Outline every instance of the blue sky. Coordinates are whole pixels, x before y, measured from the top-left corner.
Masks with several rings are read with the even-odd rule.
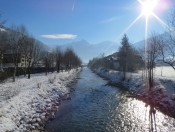
[[[13,24],[17,25],[24,24],[27,28],[30,33],[36,38],[49,45],[63,43],[85,39],[91,43],[97,43],[108,40],[113,41],[117,41],[119,44],[121,39],[121,34],[124,30],[141,12],[140,5],[137,0],[0,0],[0,11],[2,15],[2,19],[7,19],[6,26],[10,26]],[[144,39],[145,23],[145,19],[143,16],[127,33],[131,42],[134,43]],[[167,22],[167,18],[169,13],[171,9],[175,4],[174,0],[160,0],[160,3],[167,3],[167,7],[164,9],[156,12],[159,17],[165,22]],[[164,33],[165,29],[157,20],[151,17],[149,21],[149,35],[151,32]],[[55,34],[55,36],[52,35]]]

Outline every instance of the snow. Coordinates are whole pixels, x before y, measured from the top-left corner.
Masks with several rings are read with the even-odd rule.
[[[59,107],[58,107],[61,101],[61,99],[65,99],[69,97],[69,91],[70,93],[68,86],[71,82],[75,80],[80,70],[72,69],[74,70],[68,71],[70,72],[54,73],[50,73],[46,76],[45,74],[32,74],[31,79],[27,79],[22,76],[18,77],[15,82],[11,82],[11,78],[0,85],[0,132],[9,131],[28,131],[36,129],[41,129],[43,128],[39,126],[45,125],[44,124],[50,117],[54,117],[54,111],[57,111]]]
[[[163,107],[164,110],[165,108],[165,112],[170,112],[170,114],[168,115],[175,117],[174,108],[175,110],[175,72],[172,67],[168,66],[165,66],[161,67],[157,67],[156,66],[154,75],[155,79],[155,82],[153,90],[152,88],[152,93],[148,93],[150,92],[146,89],[145,88],[145,81],[142,74],[144,73],[141,71],[136,72],[138,73],[127,73],[126,76],[127,79],[124,81],[122,81],[122,76],[123,76],[122,72],[120,72],[113,70],[109,70],[102,68],[94,69],[95,72],[101,76],[111,81],[110,82],[110,83],[116,86],[120,85],[122,82],[122,86],[123,86],[136,95],[143,99],[150,100],[150,102],[157,106],[159,108]],[[162,75],[161,73],[162,70]]]

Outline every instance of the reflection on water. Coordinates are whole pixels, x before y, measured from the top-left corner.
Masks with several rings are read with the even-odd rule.
[[[81,74],[81,78],[75,87],[76,89],[72,96],[72,100],[66,102],[62,104],[58,113],[57,114],[55,119],[49,123],[46,127],[46,131],[63,132],[72,132],[77,131],[86,132],[92,132],[96,131],[103,132],[146,132],[150,131],[154,132],[157,131],[168,132],[175,131],[175,120],[157,111],[153,107],[147,106],[141,101],[132,98],[128,98],[128,93],[119,89],[105,85],[107,82],[94,74],[86,67]]]
[[[123,121],[125,125],[123,128],[124,131],[145,131],[156,132],[154,131],[170,132],[175,131],[174,125],[175,127],[175,121],[174,119],[167,116],[166,116],[158,111],[153,107],[148,106],[146,107],[144,103],[140,101],[133,99],[128,99],[128,102],[126,102],[123,104],[125,105],[120,107],[123,108],[119,110],[121,110],[121,114],[123,115],[122,120]],[[111,124],[115,123],[115,121],[112,123]],[[112,129],[109,130],[113,131]],[[115,116],[117,116],[116,114]],[[121,128],[120,130],[122,130]]]

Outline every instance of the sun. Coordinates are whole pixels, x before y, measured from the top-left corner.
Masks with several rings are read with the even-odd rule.
[[[140,1],[140,2],[142,6],[142,15],[146,16],[147,17],[152,16],[150,15],[154,14],[154,11],[157,5],[158,1],[156,0],[147,0],[143,1]]]
[[[145,33],[144,49],[144,53],[145,67],[145,73],[147,73],[147,51],[148,39],[148,35],[149,29],[148,31],[149,23],[149,17],[152,16],[159,21],[162,25],[168,29],[172,30],[171,27],[170,27],[162,20],[157,16],[155,12],[157,10],[158,12],[157,8],[158,10],[161,4],[160,0],[136,0],[140,3],[141,7],[140,5],[142,11],[141,12],[139,16],[134,19],[131,23],[122,33],[122,35],[128,31],[133,25],[137,23],[138,20],[140,20],[140,18],[144,17],[145,19],[145,30],[144,35]],[[147,86],[148,78],[147,74],[143,75],[145,76],[145,80],[146,88],[148,88]]]
[[[161,5],[162,6],[163,6],[162,3],[163,0],[162,1],[160,0],[137,0],[140,5],[139,6],[141,10],[138,11],[142,12],[131,22],[129,26],[125,28],[123,32],[118,36],[120,36],[124,34],[135,24],[143,17],[145,18],[145,40],[147,40],[148,29],[150,16],[154,17],[155,19],[159,21],[161,25],[167,29],[172,30],[172,28],[167,25],[163,20],[162,21],[160,17],[159,19],[159,15],[158,17],[155,12],[158,12]],[[164,4],[166,4],[165,2]]]

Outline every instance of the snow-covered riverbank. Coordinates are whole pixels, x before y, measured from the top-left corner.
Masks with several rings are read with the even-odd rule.
[[[165,113],[170,116],[175,117],[175,71],[173,71],[171,67],[164,67],[163,73],[163,76],[160,75],[160,70],[161,72],[162,68],[158,67],[155,70],[155,85],[152,91],[150,92],[147,90],[145,90],[145,80],[143,79],[142,72],[134,73],[127,73],[127,80],[125,81],[121,81],[122,75],[124,75],[120,72],[112,70],[108,70],[101,68],[95,69],[94,72],[95,72],[102,77],[103,77],[109,80],[109,84],[116,86],[122,87],[128,90],[135,95],[135,97],[144,101],[148,103],[149,104],[151,104],[157,108],[161,111]],[[174,72],[174,77],[173,75]]]
[[[56,73],[56,72],[51,74],[51,73],[46,76],[45,74],[38,74],[32,75],[31,79],[27,79],[21,76],[22,77],[17,78],[16,82],[12,83],[10,79],[0,85],[0,91],[1,89],[0,96],[0,132],[11,131],[19,132],[35,130],[42,130],[45,123],[48,119],[54,117],[54,113],[58,110],[61,100],[70,98],[69,97],[70,89],[68,86],[69,85],[74,81],[75,81],[81,69],[76,70],[74,69],[68,72]]]

